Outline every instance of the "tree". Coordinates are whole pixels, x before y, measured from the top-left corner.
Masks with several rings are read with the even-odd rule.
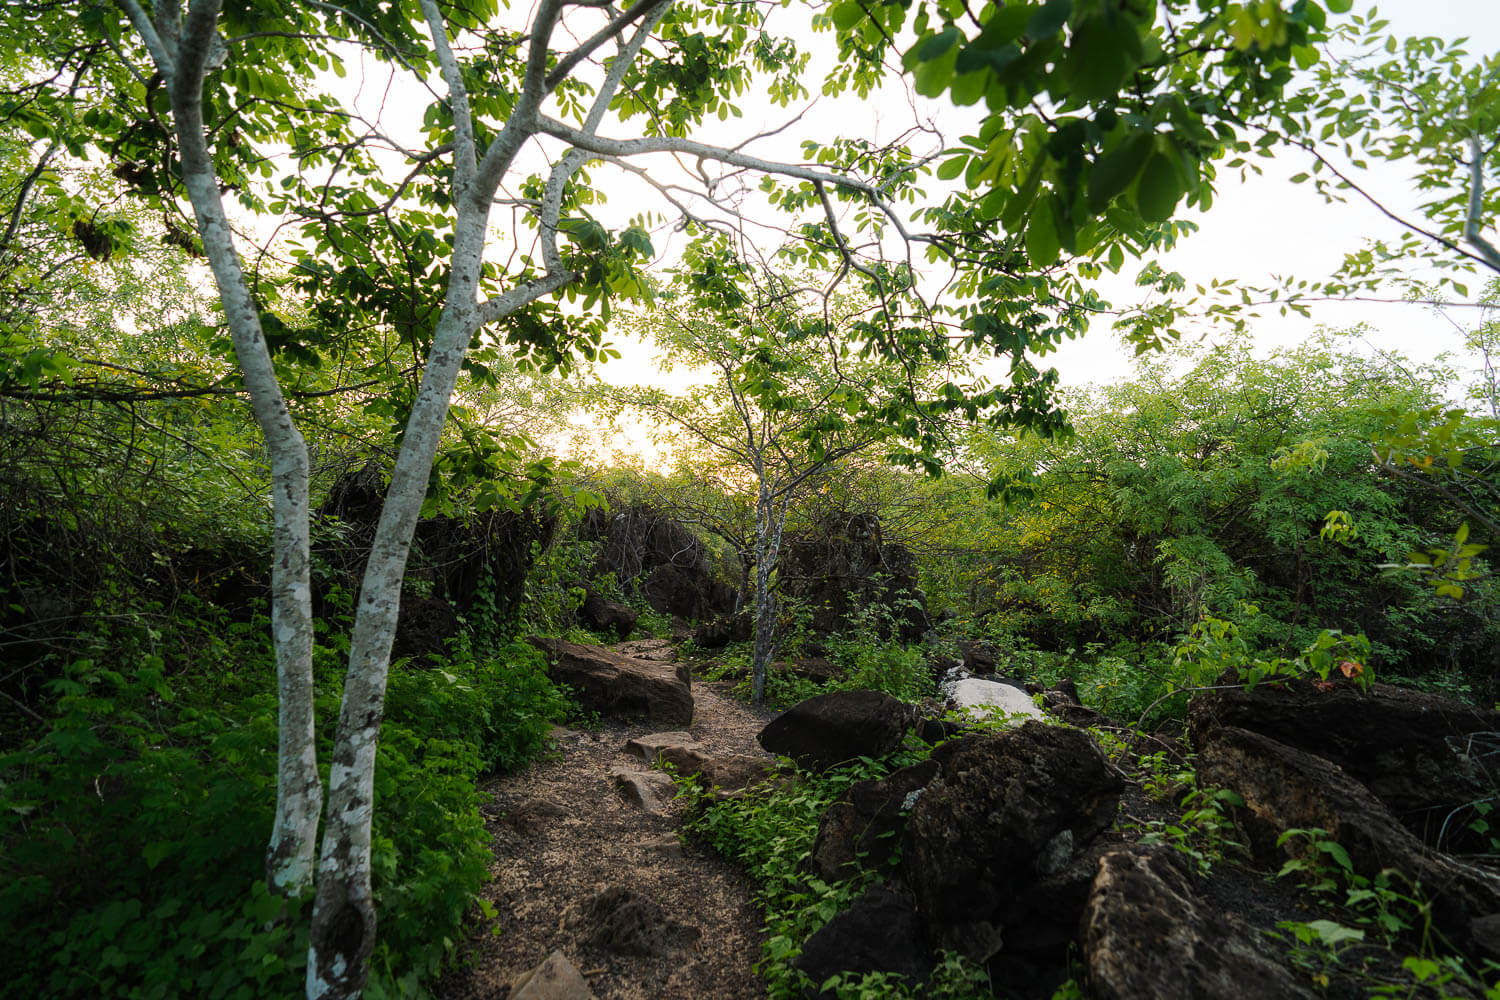
[[[1014,381],[943,405],[1046,431],[1062,424],[1026,354],[1080,331],[1095,301],[1075,274],[1054,267],[1059,250],[1094,255],[1171,238],[1167,218],[1203,165],[1221,152],[1227,136],[1197,128],[1275,100],[1289,59],[1322,24],[1318,4],[1221,4],[1182,45],[1173,23],[1157,24],[1155,3],[986,7],[974,45],[994,83],[1004,101],[992,101],[970,185],[999,178],[985,198],[959,197],[926,210],[927,234],[912,231],[894,206],[917,199],[929,159],[853,140],[807,146],[807,162],[779,162],[686,138],[710,114],[728,115],[757,72],[782,105],[805,92],[797,78],[806,58],[757,5],[675,5],[669,0],[639,0],[629,6],[542,0],[526,24],[504,24],[497,5],[270,3],[83,1],[6,7],[0,25],[25,79],[7,95],[5,112],[37,138],[32,171],[43,176],[59,155],[105,157],[135,194],[166,213],[170,233],[207,257],[231,338],[236,372],[271,456],[273,514],[273,625],[280,686],[280,782],[267,876],[278,892],[300,893],[317,877],[307,989],[314,997],[358,994],[376,933],[369,872],[372,774],[401,580],[455,383],[476,338],[486,328],[543,367],[596,356],[612,298],[643,293],[637,262],[653,252],[643,225],[612,233],[588,215],[587,161],[601,161],[656,181],[638,162],[665,153],[704,163],[699,204],[727,210],[722,184],[745,171],[761,177],[775,206],[816,218],[795,220],[801,264],[837,266],[879,305],[851,329],[871,352],[943,360],[953,325],[960,347],[1012,356]],[[373,321],[410,347],[423,375],[411,401],[358,603],[325,808],[313,745],[307,446],[283,391],[286,359]],[[321,87],[321,73],[342,73],[352,51],[427,90],[440,78],[415,147]],[[869,92],[904,8],[840,6],[814,18],[860,56],[833,73],[824,90]],[[929,29],[924,10],[911,60],[924,92],[946,87],[945,67],[958,31]],[[913,249],[925,246],[961,273],[953,305],[927,303],[915,280]],[[247,213],[280,217],[295,234],[291,246],[236,234],[226,194]],[[510,210],[514,251],[505,265],[488,252],[495,208]],[[1200,83],[1207,50],[1230,75]],[[637,134],[619,139],[601,131],[611,113]],[[1014,116],[1046,87],[1054,105]],[[1172,101],[1163,88],[1182,84],[1194,97]],[[326,816],[321,852],[313,851],[319,813]],[[834,203],[853,208],[847,225]]]
[[[740,553],[746,584],[754,574],[752,700],[763,704],[767,668],[777,649],[776,570],[789,509],[843,461],[884,444],[911,460],[919,451],[935,451],[939,417],[968,392],[953,381],[965,374],[951,364],[946,372],[932,364],[909,369],[857,353],[846,331],[865,310],[839,297],[822,298],[814,285],[768,272],[758,274],[726,255],[722,240],[695,243],[684,257],[688,271],[679,285],[689,291],[662,295],[656,308],[640,317],[645,332],[663,351],[668,365],[704,371],[711,380],[674,396],[655,388],[614,392],[616,403],[643,410],[685,437],[726,494],[749,488],[753,527]]]

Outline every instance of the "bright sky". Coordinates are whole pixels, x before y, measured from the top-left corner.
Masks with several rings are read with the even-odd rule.
[[[1364,202],[1328,205],[1310,187],[1293,185],[1286,179],[1309,166],[1303,156],[1286,153],[1274,162],[1261,161],[1265,174],[1241,183],[1233,172],[1221,171],[1218,195],[1212,211],[1196,219],[1202,229],[1162,260],[1164,266],[1181,272],[1191,284],[1229,276],[1254,284],[1269,284],[1275,274],[1314,280],[1328,276],[1348,251],[1358,249],[1368,237],[1394,235],[1394,228]],[[1300,343],[1320,324],[1341,329],[1363,322],[1372,328],[1367,338],[1371,346],[1424,358],[1460,346],[1454,327],[1425,307],[1326,304],[1315,306],[1312,319],[1283,318],[1270,311],[1254,327],[1259,347]],[[913,110],[902,87],[894,87],[864,103],[816,101],[797,125],[770,139],[756,142],[748,151],[765,157],[800,160],[799,137],[859,134],[876,142],[891,140],[912,124]],[[1500,3],[1495,0],[1387,0],[1377,6],[1395,34],[1471,38],[1471,52],[1500,52]],[[1117,380],[1131,373],[1130,353],[1102,321],[1090,334],[1042,360],[1061,371],[1065,386]],[[747,133],[783,125],[791,114],[748,95],[740,103],[745,116],[723,123],[711,121],[692,138],[728,146],[741,144]],[[593,174],[611,202],[598,213],[610,225],[621,225],[644,208],[664,204],[646,185],[621,178],[610,168],[596,167]],[[600,376],[618,384],[664,381],[649,352],[619,334],[613,338],[625,357],[602,368]],[[927,102],[917,108],[952,139],[977,128],[977,109]],[[1404,209],[1419,201],[1397,171],[1375,179],[1372,186]],[[665,229],[654,236],[657,251],[673,257],[681,241]],[[1123,279],[1104,292],[1119,305],[1131,301],[1136,291]],[[654,455],[640,428],[635,428],[624,447]],[[798,40],[816,54],[829,53],[831,36]],[[382,79],[371,79],[363,90],[367,102],[386,96]],[[665,180],[672,166],[657,160],[652,175]],[[420,120],[420,115],[397,111],[393,119]],[[815,65],[808,81],[820,79],[823,71]],[[1371,4],[1356,0],[1356,10],[1369,11]],[[414,106],[419,108],[429,97],[421,93]]]
[[[1329,205],[1308,186],[1292,185],[1286,178],[1308,169],[1308,158],[1287,153],[1266,167],[1265,175],[1240,183],[1236,175],[1221,171],[1218,196],[1211,212],[1194,217],[1202,229],[1163,259],[1163,265],[1180,272],[1192,283],[1234,276],[1251,283],[1268,283],[1273,275],[1293,275],[1310,280],[1327,276],[1338,266],[1345,252],[1358,249],[1367,238],[1394,235],[1397,229],[1364,201]],[[1322,324],[1339,330],[1363,322],[1372,328],[1366,339],[1372,346],[1420,358],[1459,349],[1462,340],[1452,326],[1425,306],[1332,304],[1315,305],[1311,320],[1268,312],[1254,327],[1258,345],[1266,348],[1298,344]],[[1493,0],[1387,0],[1374,5],[1396,36],[1423,35],[1471,39],[1468,49],[1476,53],[1500,52],[1500,4]],[[1130,354],[1109,331],[1101,329],[1049,356],[1068,384],[1112,381],[1130,374]],[[1379,178],[1375,190],[1391,195],[1393,206],[1408,207],[1419,203],[1405,177],[1397,170]],[[1356,3],[1356,10],[1369,10],[1369,3]]]
[[[1275,161],[1260,161],[1265,174],[1240,181],[1236,172],[1221,171],[1214,209],[1193,219],[1202,228],[1161,261],[1165,267],[1181,272],[1190,284],[1231,276],[1252,284],[1270,284],[1277,274],[1315,280],[1330,275],[1348,251],[1357,250],[1367,238],[1395,235],[1397,229],[1366,203],[1327,204],[1311,187],[1291,184],[1287,178],[1309,168],[1305,156],[1284,153]],[[1258,347],[1264,350],[1298,344],[1321,326],[1342,329],[1366,323],[1368,348],[1393,351],[1422,359],[1461,348],[1461,337],[1450,323],[1425,306],[1316,304],[1311,318],[1283,317],[1268,309],[1253,326]],[[1500,4],[1493,0],[1388,0],[1376,6],[1396,36],[1470,37],[1470,52],[1500,51]],[[1104,322],[1099,322],[1090,334],[1045,357],[1043,364],[1058,367],[1065,385],[1075,386],[1119,380],[1131,375],[1132,354]],[[911,122],[911,111],[899,90],[866,105],[868,138],[887,139]],[[622,343],[626,358],[608,365],[601,375],[612,382],[658,381],[648,354],[632,343]],[[1405,176],[1398,171],[1374,177],[1370,188],[1388,197],[1393,208],[1411,208],[1419,202]],[[974,110],[935,104],[923,112],[934,116],[950,138],[975,129]],[[732,142],[749,121],[759,128],[785,119],[776,108],[756,109],[746,102],[746,118],[705,139]],[[813,108],[814,134],[848,133],[847,106],[829,104]],[[654,462],[655,452],[639,429],[614,444],[641,451]],[[1104,292],[1118,304],[1132,301],[1135,291],[1123,277]],[[772,154],[795,158],[795,144],[769,144]],[[1459,311],[1459,319],[1472,319],[1472,311]],[[1356,3],[1356,10],[1369,11],[1370,3]],[[623,199],[636,204],[634,194]]]

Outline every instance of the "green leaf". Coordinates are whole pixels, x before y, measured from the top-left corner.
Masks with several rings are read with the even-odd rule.
[[[1041,199],[1036,202],[1026,231],[1025,242],[1027,253],[1033,266],[1040,268],[1049,266],[1057,261],[1060,250],[1060,244],[1050,199]]]
[[[1169,157],[1157,151],[1147,160],[1136,191],[1136,203],[1142,217],[1150,222],[1161,222],[1169,219],[1184,191],[1176,166]]]
[[[1115,20],[1116,28],[1105,17],[1095,15],[1075,26],[1064,69],[1071,84],[1071,97],[1083,101],[1108,99],[1117,94],[1137,65],[1137,59],[1131,54],[1140,52],[1140,39],[1133,25],[1126,19]]]
[[[957,54],[957,48],[948,48],[944,54],[935,60],[921,63],[914,73],[914,88],[922,97],[937,98],[946,91],[953,77]]]
[[[1353,0],[1327,0],[1327,8],[1331,13],[1340,14],[1348,13],[1352,8]]]
[[[1040,41],[1058,33],[1066,23],[1072,12],[1072,0],[1050,0],[1026,23],[1025,34],[1034,43]]]
[[[858,2],[843,2],[835,5],[830,11],[830,16],[837,30],[841,32],[848,31],[865,16],[865,11]]]
[[[1141,128],[1133,131],[1097,160],[1089,177],[1087,188],[1087,196],[1091,207],[1098,211],[1124,190],[1136,179],[1152,150],[1154,133],[1148,128]]]
[[[938,179],[946,181],[958,177],[964,170],[968,164],[970,159],[969,155],[959,155],[951,158],[940,164],[936,172]]]

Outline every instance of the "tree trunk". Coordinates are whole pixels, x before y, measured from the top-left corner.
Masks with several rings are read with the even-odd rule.
[[[756,526],[756,557],[755,568],[756,586],[754,651],[752,665],[752,703],[758,707],[764,704],[766,676],[770,662],[775,654],[777,640],[777,603],[771,579],[776,567],[787,510],[785,498],[778,510],[775,501],[775,493],[769,484],[762,481],[757,497]]]
[[[247,285],[231,233],[205,137],[201,100],[204,65],[216,33],[217,3],[195,3],[169,67],[158,65],[169,82],[183,179],[229,327],[237,361],[270,457],[272,480],[273,542],[271,597],[273,637],[278,679],[278,776],[275,820],[266,856],[267,880],[274,892],[298,894],[311,886],[317,828],[322,802],[315,746],[309,541],[309,467],[306,443],[294,424],[278,382],[261,327],[259,312]]]
[[[454,268],[444,309],[394,468],[361,586],[330,773],[327,816],[319,862],[306,981],[308,998],[358,997],[364,986],[375,941],[376,917],[372,894],[370,853],[376,755],[390,661],[409,552],[460,367],[478,322],[476,298],[479,263],[488,217],[487,210],[460,214],[455,235]]]

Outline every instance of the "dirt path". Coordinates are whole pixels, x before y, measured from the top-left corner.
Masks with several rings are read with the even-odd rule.
[[[464,946],[466,966],[444,977],[434,992],[445,1000],[504,1000],[511,980],[559,949],[582,971],[599,1000],[657,1000],[760,997],[765,991],[751,969],[761,954],[761,915],[751,900],[752,886],[735,866],[702,846],[679,843],[683,804],[672,801],[656,816],[626,802],[615,789],[609,773],[617,767],[645,768],[638,757],[625,753],[626,740],[673,727],[605,720],[597,732],[564,733],[557,741],[557,754],[517,774],[490,780],[483,788],[493,801],[484,809],[493,841],[492,881],[480,891],[498,911],[497,934],[482,933]],[[584,912],[589,902],[611,887],[623,887],[659,904],[668,919],[687,926],[656,933],[655,955],[623,955],[590,942],[599,922]],[[770,713],[757,714],[727,695],[727,685],[693,681],[695,708],[690,734],[712,754],[764,754],[754,739]],[[647,659],[671,658],[666,642],[626,643],[622,651]]]

